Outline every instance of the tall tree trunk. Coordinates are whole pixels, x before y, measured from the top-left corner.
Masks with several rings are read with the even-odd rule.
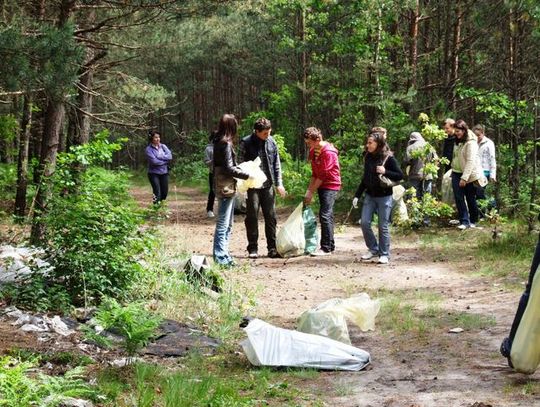
[[[409,60],[409,64],[411,72],[409,79],[408,77],[407,89],[412,88],[410,87],[416,88],[417,82],[417,73],[418,51],[418,32],[419,24],[420,4],[420,0],[415,0],[413,8],[409,11],[410,17],[410,26],[409,33],[410,37]]]
[[[519,112],[518,104],[520,96],[517,70],[518,56],[518,26],[519,22],[514,8],[510,8],[508,18],[509,46],[508,55],[509,81],[511,88],[513,103],[513,116],[512,142],[513,164],[510,179],[510,185],[512,185],[512,198],[514,202],[518,202],[520,189],[520,172],[519,157],[520,133],[518,120]],[[515,216],[517,207],[513,206],[511,212]]]
[[[307,51],[305,47],[305,29],[306,31],[305,22],[305,15],[306,11],[304,6],[298,11],[297,18],[298,39],[302,47],[302,50],[299,56],[299,65],[300,73],[299,77],[300,81],[300,93],[299,116],[299,129],[301,134],[306,126],[308,121],[307,112],[307,106],[308,102],[307,98],[308,62],[308,58]],[[297,157],[305,156],[306,151],[305,146],[301,139],[302,138],[297,138]]]
[[[459,59],[461,36],[461,29],[463,17],[462,11],[461,4],[460,0],[457,0],[455,6],[455,22],[453,32],[453,37],[451,57],[451,66],[449,88],[449,95],[450,105],[453,111],[456,111],[456,94],[455,90],[457,82],[459,78]]]
[[[64,118],[64,105],[62,100],[50,100],[48,104],[45,116],[40,164],[40,173],[38,187],[35,202],[35,208],[31,234],[31,243],[38,246],[43,240],[45,231],[44,224],[40,216],[45,212],[47,202],[50,196],[49,185],[49,178],[54,173],[60,134]]]
[[[366,107],[366,114],[365,112],[366,121],[370,127],[376,125],[379,116],[377,107],[376,106],[376,99],[380,98],[382,95],[380,84],[379,72],[380,54],[380,45],[382,37],[382,8],[378,6],[377,13],[377,23],[374,35],[373,36],[373,41],[374,45],[372,61],[368,69],[368,80],[371,86],[372,91],[370,96],[371,104]]]
[[[26,209],[26,202],[28,178],[28,162],[29,146],[31,123],[32,118],[31,99],[28,95],[24,97],[23,113],[20,125],[17,171],[17,184],[14,214],[21,217],[25,215]]]

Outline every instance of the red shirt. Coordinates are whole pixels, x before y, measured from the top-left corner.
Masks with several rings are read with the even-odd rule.
[[[309,158],[311,162],[312,172],[312,177],[320,179],[323,181],[318,189],[341,190],[341,184],[340,167],[338,157],[338,151],[331,143],[326,143],[321,148],[317,158],[315,153],[315,149],[311,148],[309,152]]]

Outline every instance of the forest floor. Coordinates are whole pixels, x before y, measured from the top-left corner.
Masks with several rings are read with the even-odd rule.
[[[294,329],[297,319],[301,313],[331,298],[346,298],[355,293],[366,292],[373,298],[392,298],[393,307],[383,307],[377,318],[375,331],[363,332],[350,323],[349,330],[352,344],[371,353],[372,363],[366,370],[353,373],[333,371],[320,373],[315,379],[306,381],[304,391],[331,406],[540,406],[540,372],[530,376],[515,373],[499,353],[500,342],[508,332],[520,294],[519,290],[492,276],[483,275],[473,255],[460,255],[460,250],[452,252],[436,249],[437,245],[426,244],[421,235],[392,236],[392,255],[390,265],[360,262],[359,257],[366,251],[359,225],[351,224],[338,228],[335,254],[321,258],[305,256],[287,259],[267,259],[262,218],[260,224],[259,259],[247,259],[245,229],[242,215],[236,215],[231,242],[231,252],[241,267],[226,272],[226,277],[254,292],[257,305],[252,315],[280,327]],[[206,196],[197,189],[183,187],[172,191],[169,198],[170,217],[163,227],[169,245],[211,258],[214,220],[205,218]],[[462,232],[450,227],[431,234],[434,240],[444,235],[446,240],[473,246],[481,235],[490,233],[487,228]],[[150,202],[149,187],[139,187],[132,192],[140,202]],[[278,226],[283,223],[292,209],[281,207],[278,211]],[[450,328],[464,328],[462,333],[449,333]]]

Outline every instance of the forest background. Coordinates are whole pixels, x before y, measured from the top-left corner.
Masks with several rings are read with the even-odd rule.
[[[134,256],[144,252],[146,243],[139,234],[140,219],[129,202],[126,170],[144,173],[147,129],[158,129],[175,156],[172,171],[174,181],[204,184],[207,172],[201,158],[209,135],[223,112],[236,113],[241,121],[241,134],[248,134],[256,117],[265,116],[271,120],[285,168],[284,175],[290,203],[301,198],[310,175],[301,134],[304,127],[315,126],[339,149],[344,186],[338,207],[347,209],[362,173],[362,152],[366,133],[373,125],[388,128],[390,146],[401,162],[410,132],[421,130],[441,153],[441,123],[446,118],[464,119],[469,125],[484,124],[497,149],[498,181],[492,188],[501,214],[525,221],[530,231],[540,211],[537,202],[537,157],[540,86],[538,63],[540,51],[540,5],[535,0],[354,1],[322,0],[194,0],[88,1],[66,0],[14,1],[0,0],[0,207],[3,218],[13,219],[31,228],[30,241],[47,246],[55,263],[56,282],[39,280],[31,287],[47,287],[39,309],[64,309],[70,305],[97,303],[107,296],[126,299],[125,290],[141,270]],[[85,269],[84,285],[73,271]],[[430,123],[418,119],[424,112]]]

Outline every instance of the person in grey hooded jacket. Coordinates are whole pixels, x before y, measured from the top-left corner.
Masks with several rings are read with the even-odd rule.
[[[432,186],[433,176],[430,174],[425,174],[424,169],[426,160],[431,161],[436,158],[436,155],[432,148],[429,148],[430,151],[426,155],[420,152],[425,149],[429,145],[419,132],[412,132],[409,137],[408,145],[406,149],[405,161],[405,165],[409,167],[408,174],[409,184],[416,189],[416,196],[420,201],[424,194],[432,192]]]

